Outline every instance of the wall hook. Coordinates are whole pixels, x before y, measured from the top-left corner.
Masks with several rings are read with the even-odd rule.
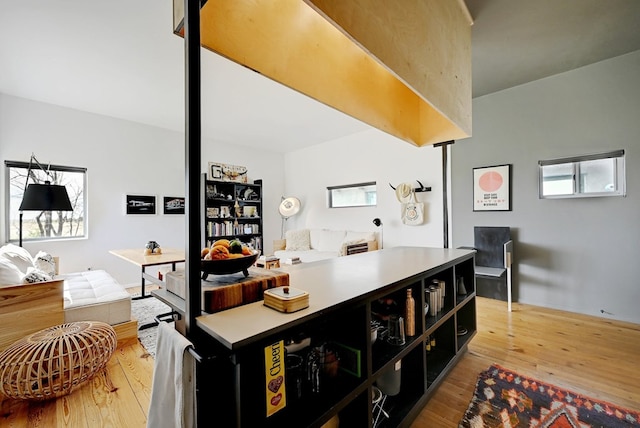
[[[418,180],[416,180],[420,187],[414,188],[412,190],[417,193],[423,192],[427,192],[431,191],[431,187],[426,187]],[[390,182],[389,185],[393,190],[396,190],[396,186],[395,188]]]

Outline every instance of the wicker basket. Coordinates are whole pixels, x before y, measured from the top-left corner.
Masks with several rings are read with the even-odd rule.
[[[0,392],[9,398],[43,400],[62,396],[70,393],[72,389],[89,379],[104,367],[116,349],[117,341],[115,330],[109,324],[93,321],[82,321],[59,325],[42,330],[17,341],[0,354]]]

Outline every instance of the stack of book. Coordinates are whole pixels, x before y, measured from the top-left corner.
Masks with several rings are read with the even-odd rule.
[[[294,257],[290,258],[287,258],[283,260],[283,263],[292,265],[301,263],[301,261],[299,257]]]
[[[277,257],[273,255],[265,256],[266,255],[261,255],[258,259],[258,261],[262,261],[265,262],[279,260],[278,257]]]

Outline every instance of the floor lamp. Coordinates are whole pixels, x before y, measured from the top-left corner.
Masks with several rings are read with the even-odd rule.
[[[28,184],[33,161],[50,177],[50,173],[42,167],[32,153],[29,165],[27,175],[26,187],[21,204],[19,208],[19,244],[22,248],[23,234],[23,211],[73,211],[65,186],[59,185],[52,185],[49,180],[42,184]],[[50,227],[50,216],[47,219],[47,228]]]

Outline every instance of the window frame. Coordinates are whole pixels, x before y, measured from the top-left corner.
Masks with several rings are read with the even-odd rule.
[[[328,208],[340,208],[363,207],[368,207],[377,206],[377,184],[374,180],[370,182],[367,182],[351,184],[334,186],[328,186],[327,188]],[[369,186],[374,186],[375,189],[376,199],[375,203],[370,203],[347,205],[335,205],[335,199],[333,193],[334,191],[352,188],[357,189],[355,188],[366,187]]]
[[[88,239],[87,182],[87,168],[70,166],[48,164],[44,167],[49,171],[64,173],[78,173],[82,174],[82,192],[81,196],[82,200],[82,233],[75,235],[30,237],[23,235],[22,242],[59,241]],[[6,241],[10,243],[19,243],[19,237],[12,238],[11,232],[15,221],[19,221],[19,210],[15,210],[15,216],[12,216],[11,205],[12,188],[15,184],[11,181],[11,170],[14,168],[28,170],[30,162],[4,160],[5,170],[5,231]],[[42,176],[46,176],[46,173],[37,164],[31,163],[31,167],[32,173]],[[26,180],[18,184],[18,196],[21,200],[24,193]],[[71,213],[75,218],[78,213],[77,208]],[[67,190],[74,204],[73,193]],[[28,181],[29,184],[35,183],[31,178]],[[60,184],[55,182],[51,184]]]
[[[596,197],[626,196],[625,150],[615,150],[615,151],[548,160],[541,160],[538,162],[539,176],[538,184],[539,188],[539,199],[589,198]],[[584,191],[582,168],[584,163],[591,161],[606,159],[613,159],[613,191],[588,192]],[[544,195],[544,183],[552,180],[544,180],[544,166],[571,165],[571,173],[563,176],[566,180],[571,180],[572,189],[572,193],[554,194]]]

